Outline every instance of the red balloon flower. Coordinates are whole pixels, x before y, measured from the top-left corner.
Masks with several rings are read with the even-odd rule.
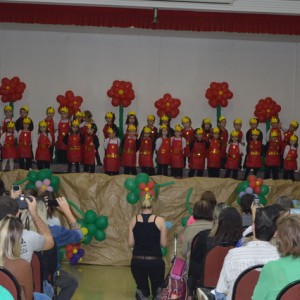
[[[1,81],[0,92],[2,102],[15,102],[22,99],[23,94],[26,87],[25,83],[20,81],[20,78],[16,76],[11,79],[5,78],[4,77]]]
[[[233,93],[229,90],[229,86],[227,82],[218,83],[216,82],[212,82],[211,84],[210,82],[210,86],[206,91],[205,96],[208,100],[210,106],[214,108],[218,106],[225,107],[227,107],[228,103],[228,100],[232,99],[233,95]]]
[[[258,103],[255,107],[255,111],[254,114],[261,123],[263,123],[265,122],[272,117],[278,117],[278,114],[281,110],[281,106],[274,101],[271,97],[268,97],[264,99],[260,99]]]
[[[124,107],[128,107],[131,103],[131,102],[135,97],[134,91],[132,88],[132,83],[123,81],[115,80],[112,85],[112,86],[107,92],[107,96],[111,98],[112,98],[111,102],[113,106],[118,106],[120,105]]]
[[[166,115],[171,118],[176,118],[179,113],[179,106],[181,105],[181,101],[178,99],[172,98],[171,94],[167,93],[163,95],[163,97],[156,101],[154,105],[158,110],[157,109],[157,114],[160,118],[161,117],[164,115]]]
[[[69,111],[69,115],[73,115],[74,114],[79,110],[80,110],[80,107],[83,101],[83,98],[80,96],[75,96],[73,91],[69,90],[67,91],[66,91],[64,96],[62,95],[57,96],[56,101],[60,104],[59,109],[64,106],[68,107]]]
[[[141,189],[140,195],[143,195],[147,193],[151,194],[153,197],[155,194],[155,193],[154,189],[155,185],[154,181],[150,180],[147,184],[145,183],[140,183],[139,186],[140,191]]]

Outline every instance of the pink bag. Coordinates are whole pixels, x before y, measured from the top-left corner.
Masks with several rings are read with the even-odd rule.
[[[186,265],[186,261],[184,259],[176,257],[173,263],[172,269],[171,269],[170,273],[170,277],[177,280],[183,279],[182,278],[185,271]]]

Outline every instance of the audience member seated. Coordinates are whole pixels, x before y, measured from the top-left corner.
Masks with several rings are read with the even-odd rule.
[[[255,198],[256,197],[252,194],[245,193],[240,199],[240,204],[242,212],[242,226],[245,227],[252,225],[253,221],[252,215],[251,206]]]
[[[21,249],[21,257],[29,262],[31,261],[33,251],[41,251],[51,249],[54,245],[54,241],[51,233],[47,225],[42,220],[38,215],[36,211],[36,200],[33,196],[32,201],[26,201],[28,204],[28,211],[36,228],[37,228],[37,232],[32,231],[25,229],[23,229]],[[12,198],[6,195],[2,195],[0,198],[0,208],[1,206],[0,215],[0,221],[9,214],[16,216],[21,216],[19,215],[23,212],[19,210],[17,202]]]
[[[3,218],[0,222],[0,265],[2,266],[12,273],[12,274],[16,279],[20,286],[21,290],[21,300],[33,300],[33,282],[31,264],[20,257],[22,235],[23,231],[23,227],[21,221],[16,216],[8,215]],[[50,300],[50,298],[43,294],[34,293],[34,300]]]
[[[216,221],[217,227],[210,230],[204,230],[197,234],[194,239],[192,244],[192,248],[190,258],[190,262],[188,280],[189,300],[192,300],[194,292],[196,286],[203,286],[205,258],[207,253],[216,246],[231,246],[235,247],[242,234],[242,219],[240,214],[235,208],[231,207],[227,207],[220,212],[218,220]],[[220,204],[216,204],[215,211],[218,206],[220,207],[225,206]]]
[[[262,270],[252,298],[254,300],[271,300],[275,299],[281,290],[288,284],[300,279],[300,215],[289,215],[287,216],[282,216],[277,223],[277,247],[281,258],[276,261],[272,261],[266,264]]]
[[[260,208],[256,210],[255,220],[253,226],[254,238],[243,247],[241,247],[230,250],[225,259],[223,266],[215,292],[217,300],[224,299],[231,299],[233,286],[236,279],[243,271],[252,266],[259,264],[264,264],[270,261],[279,259],[279,255],[277,249],[268,242],[272,239],[276,230],[276,225],[272,219],[273,215],[267,208]]]
[[[212,216],[214,208],[216,204],[216,200],[215,196],[212,192],[208,191],[202,194],[201,199],[194,204],[193,211],[193,217],[195,221],[191,224],[186,227],[183,236],[182,250],[181,251],[183,256],[186,260],[186,264],[187,268],[185,273],[188,274],[188,269],[190,256],[191,246],[192,242],[194,238],[200,231],[204,230],[211,229],[213,225]]]
[[[280,196],[276,199],[275,203],[280,205],[287,211],[292,208],[294,208],[294,204],[292,198],[291,198],[287,196]]]

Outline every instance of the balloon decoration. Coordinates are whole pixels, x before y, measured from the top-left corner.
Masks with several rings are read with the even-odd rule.
[[[83,261],[83,257],[85,254],[85,250],[81,248],[81,245],[79,244],[67,244],[65,247],[66,254],[66,258],[69,260],[70,264],[74,265]]]
[[[84,240],[81,242],[84,244],[90,244],[93,238],[93,237],[98,241],[103,241],[106,239],[106,235],[105,230],[108,226],[109,225],[108,218],[107,216],[101,215],[97,215],[97,213],[93,210],[88,210],[84,213],[78,206],[76,206],[72,201],[68,200],[66,201],[81,215],[82,219],[77,220],[77,223],[80,224],[82,231],[84,234]]]
[[[181,223],[183,227],[186,227],[188,224],[190,217],[191,216],[193,215],[193,212],[190,206],[190,202],[189,204],[190,199],[193,189],[194,188],[190,188],[188,191],[185,202],[187,211],[188,211],[189,215],[190,216],[186,216],[182,218]]]
[[[22,99],[23,94],[26,88],[26,85],[23,81],[22,83],[19,77],[16,76],[11,79],[5,78],[4,77],[1,81],[0,92],[2,102],[10,102],[11,104],[17,101]]]
[[[268,97],[264,99],[260,99],[258,103],[255,107],[255,110],[254,115],[257,117],[258,121],[262,123],[266,123],[267,127],[267,131],[270,127],[270,121],[271,117],[278,117],[278,114],[281,110],[281,106],[274,101],[271,97]]]
[[[208,100],[209,105],[213,108],[217,108],[217,121],[221,115],[221,107],[227,107],[228,103],[229,100],[233,98],[233,94],[230,90],[229,88],[229,84],[226,82],[211,82],[209,87],[206,91],[205,96]]]
[[[123,81],[115,80],[112,85],[110,89],[107,92],[107,96],[111,98],[112,99],[111,101],[112,105],[116,107],[120,105],[124,107],[128,107],[131,103],[131,102],[135,97],[134,91],[132,87],[132,83]]]
[[[48,169],[43,169],[39,171],[29,171],[26,178],[20,181],[14,183],[14,184],[19,185],[27,181],[29,182],[25,185],[25,189],[37,189],[42,192],[47,190],[48,191],[53,192],[51,191],[58,192],[60,182],[60,178],[59,177],[52,174],[52,170]]]
[[[128,203],[133,204],[137,203],[140,199],[140,195],[141,196],[147,193],[151,194],[153,196],[158,195],[158,191],[160,187],[163,187],[169,185],[174,184],[174,181],[163,184],[155,184],[153,180],[151,180],[148,174],[144,173],[140,173],[134,178],[127,178],[124,183],[124,186],[129,192],[126,197]]]
[[[164,94],[162,98],[158,99],[154,104],[157,109],[157,115],[160,117],[164,116],[162,115],[166,115],[170,118],[176,118],[179,113],[179,106],[181,105],[181,101],[178,99],[172,97],[171,94],[167,93],[165,94]]]
[[[67,91],[66,91],[64,96],[62,95],[58,95],[56,99],[59,104],[60,104],[59,109],[63,107],[67,107],[69,111],[69,115],[73,115],[74,114],[81,109],[80,108],[80,107],[83,101],[83,98],[80,96],[75,96],[73,91],[69,90]]]
[[[263,184],[263,179],[259,178],[254,175],[250,175],[249,177],[248,175],[247,181],[242,181],[237,187],[236,192],[238,195],[238,197],[237,201],[240,206],[240,198],[245,194],[252,194],[258,197],[259,199],[259,203],[263,205],[267,205],[267,201],[265,197],[269,192],[269,188],[268,186]]]

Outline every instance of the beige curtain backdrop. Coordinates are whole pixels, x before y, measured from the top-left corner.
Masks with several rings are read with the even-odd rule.
[[[86,251],[83,262],[87,264],[110,265],[114,265],[125,266],[130,264],[131,250],[127,244],[128,228],[128,224],[131,218],[137,214],[139,210],[139,203],[132,205],[126,201],[126,196],[128,192],[124,186],[124,182],[128,175],[122,175],[111,177],[104,174],[72,173],[74,174],[59,174],[61,182],[59,192],[59,196],[64,196],[75,203],[84,212],[90,209],[95,210],[98,215],[106,215],[109,219],[109,225],[106,230],[107,238],[102,242],[98,242],[94,238],[90,245],[83,246]],[[168,234],[168,253],[166,257],[168,263],[173,255],[173,238],[175,231],[181,235],[184,229],[181,224],[181,219],[189,214],[185,203],[189,188],[193,188],[190,200],[191,208],[205,190],[209,190],[214,192],[219,203],[223,201],[235,206],[236,204],[236,194],[235,189],[240,181],[230,179],[199,177],[177,180],[170,177],[159,176],[155,176],[151,178],[157,183],[166,183],[175,180],[175,184],[160,188],[159,194],[154,206],[154,213],[165,218],[165,220],[173,223],[173,227]],[[270,187],[270,192],[267,197],[269,205],[274,202],[278,196],[285,195],[292,197],[294,199],[299,199],[300,191],[300,182],[294,182],[287,180],[267,180],[263,182]],[[9,189],[13,183],[26,177],[27,172],[22,170],[16,170],[14,171],[1,173],[1,178],[4,182],[7,189]],[[75,215],[80,218],[79,214],[73,209]],[[180,254],[180,241],[178,247],[178,254]]]

